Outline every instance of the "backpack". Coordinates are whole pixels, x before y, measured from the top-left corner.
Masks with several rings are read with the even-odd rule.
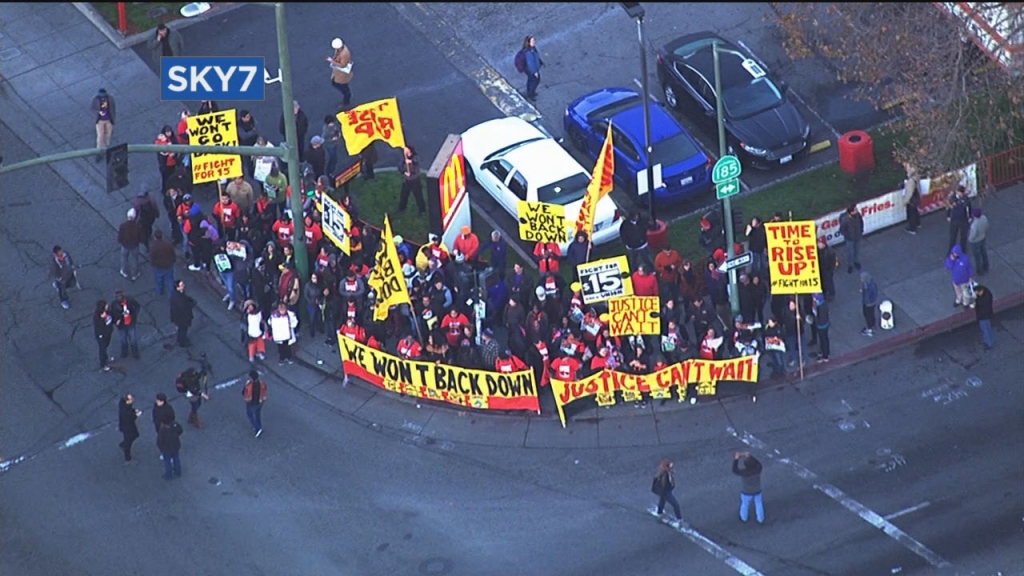
[[[514,64],[516,69],[519,73],[524,74],[527,72],[527,66],[525,50],[521,49],[521,50],[517,52],[514,58]]]

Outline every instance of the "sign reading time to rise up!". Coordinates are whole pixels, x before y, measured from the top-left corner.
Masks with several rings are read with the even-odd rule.
[[[261,76],[264,69],[264,57],[164,57],[161,61],[161,100],[174,100],[264,101],[265,97],[265,84]]]

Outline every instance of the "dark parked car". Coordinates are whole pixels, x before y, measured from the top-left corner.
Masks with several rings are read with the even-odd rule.
[[[806,154],[808,150],[809,123],[787,98],[787,85],[783,82],[774,82],[763,64],[744,49],[710,32],[701,32],[682,37],[667,44],[657,52],[657,72],[668,104],[689,117],[711,134],[717,134],[713,44],[718,40],[725,127],[730,152],[738,155],[743,163],[757,168],[770,169],[787,163]]]

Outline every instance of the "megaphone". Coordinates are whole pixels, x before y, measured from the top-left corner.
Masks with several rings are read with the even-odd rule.
[[[880,325],[883,330],[892,330],[894,327],[894,321],[893,304],[891,300],[886,299],[879,304],[880,318]]]

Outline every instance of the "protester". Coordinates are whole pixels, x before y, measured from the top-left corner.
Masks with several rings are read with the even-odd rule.
[[[975,307],[975,313],[981,334],[985,351],[991,350],[994,346],[994,338],[991,323],[994,316],[993,303],[993,297],[991,292],[987,286],[981,285],[975,287],[976,298]]]
[[[955,295],[954,307],[963,306],[974,307],[974,296],[970,285],[973,281],[974,271],[972,265],[959,244],[954,244],[945,261],[945,267],[950,273]]]
[[[517,54],[515,60],[517,71],[527,75],[526,98],[531,101],[536,101],[536,92],[540,82],[540,70],[544,63],[536,46],[536,40],[534,36],[526,36],[521,49]]]
[[[135,281],[139,275],[139,262],[140,258],[139,247],[142,242],[142,231],[137,219],[136,209],[132,208],[127,211],[126,219],[120,226],[118,231],[117,240],[121,248],[121,262],[120,273],[122,277]]]
[[[168,422],[160,422],[157,434],[157,446],[164,464],[164,473],[163,478],[166,480],[172,480],[172,471],[174,476],[180,477],[182,473],[181,470],[180,455],[181,443],[180,437],[183,431],[180,425],[174,421]]]
[[[420,163],[414,147],[407,144],[403,150],[403,157],[399,165],[399,171],[403,177],[398,208],[398,212],[404,212],[411,194],[416,203],[419,214],[424,215],[426,210],[423,198]]]
[[[119,445],[123,452],[125,465],[129,463],[133,460],[131,451],[133,443],[140,436],[137,425],[137,420],[142,412],[134,407],[134,398],[132,394],[128,393],[123,396],[119,401],[118,412],[118,430],[122,435],[122,440]]]
[[[268,323],[271,338],[277,346],[278,351],[279,365],[290,364],[294,364],[293,352],[291,347],[296,340],[296,329],[298,325],[298,320],[295,314],[288,308],[288,304],[284,301],[280,301],[276,309],[270,316]]]
[[[829,363],[830,349],[829,329],[830,325],[830,306],[823,294],[818,293],[813,295],[813,310],[814,324],[816,328],[820,348],[819,363]]]
[[[860,290],[862,297],[862,313],[865,320],[866,326],[862,331],[862,334],[869,337],[874,336],[874,329],[876,321],[876,307],[878,303],[879,295],[878,287],[868,272],[862,271],[860,274],[861,286]]]
[[[62,307],[66,310],[71,307],[69,297],[67,292],[68,288],[76,286],[81,290],[81,286],[78,281],[73,260],[70,255],[59,245],[55,245],[52,250],[53,256],[50,262],[50,275],[53,287],[57,290],[60,303]]]
[[[110,371],[110,367],[109,362],[113,361],[113,357],[108,356],[108,350],[112,337],[114,329],[114,320],[110,313],[110,308],[109,303],[104,300],[100,300],[96,302],[93,318],[94,335],[97,341],[100,363],[100,369],[105,372]]]
[[[823,293],[827,301],[832,301],[836,295],[835,288],[834,273],[839,265],[838,257],[835,250],[827,242],[826,238],[823,236],[818,239],[818,269]]]
[[[732,468],[733,473],[742,478],[742,486],[740,495],[741,499],[739,514],[741,521],[748,522],[750,503],[754,502],[756,521],[760,524],[764,524],[765,517],[760,476],[763,468],[760,462],[748,452],[741,453],[737,452],[734,456]]]
[[[169,404],[167,396],[163,393],[157,393],[154,405],[151,411],[151,415],[155,428],[156,432],[159,432],[161,424],[174,422],[175,418],[175,412],[172,406]]]
[[[327,58],[331,71],[331,85],[340,92],[343,98],[340,107],[342,109],[347,109],[350,105],[352,97],[349,85],[353,75],[352,71],[353,65],[350,50],[340,38],[333,38],[332,43],[333,55]]]
[[[987,215],[983,214],[982,209],[977,207],[972,210],[972,219],[969,227],[968,238],[968,242],[973,257],[975,270],[978,275],[986,275],[989,269],[989,260],[986,245],[986,239],[989,226],[989,221]]]
[[[861,265],[859,258],[859,250],[860,244],[864,231],[864,226],[863,219],[855,204],[848,207],[845,213],[840,216],[840,222],[839,229],[846,243],[846,248],[848,264],[848,273],[852,273],[854,269],[861,270]]]
[[[949,197],[946,202],[946,214],[949,225],[949,251],[957,244],[963,249],[967,249],[968,241],[968,234],[972,209],[971,201],[966,194],[966,188],[962,185],[958,185],[956,189]]]
[[[263,431],[261,417],[263,405],[267,398],[267,385],[265,380],[260,379],[259,374],[256,370],[249,371],[249,378],[242,390],[243,397],[246,403],[246,413],[254,432],[254,437],[259,438]]]
[[[170,29],[166,24],[162,23],[157,26],[153,36],[147,41],[147,45],[151,53],[152,63],[159,69],[163,57],[179,57],[183,55],[183,40],[181,35],[178,31]]]
[[[756,216],[751,219],[746,229],[745,235],[747,236],[748,244],[748,250],[752,253],[751,269],[751,273],[755,275],[762,275],[766,273],[768,265],[767,254],[767,237],[765,228],[760,217]]]
[[[306,136],[309,126],[308,118],[297,100],[293,100],[293,107],[296,135],[296,142],[298,143],[299,163],[305,162],[305,148],[302,143],[307,142]],[[286,138],[285,121],[285,117],[283,113],[279,125],[279,131],[282,138]]]
[[[90,108],[95,114],[96,148],[103,149],[109,147],[111,143],[112,135],[116,114],[116,106],[114,98],[104,88],[100,88],[97,93],[92,99]],[[106,160],[103,155],[96,155],[96,163]]]
[[[111,303],[109,309],[120,336],[121,342],[121,358],[127,358],[130,348],[132,355],[136,360],[140,358],[137,330],[137,325],[140,309],[138,301],[127,296],[122,290],[118,289],[115,293],[115,298]]]
[[[175,284],[175,291],[171,294],[170,303],[170,315],[172,323],[177,327],[177,331],[176,342],[179,347],[191,347],[191,342],[188,338],[188,331],[191,325],[193,318],[193,310],[196,305],[195,300],[184,292],[185,288],[185,284],[184,280],[177,280]]]
[[[641,220],[639,209],[633,209],[628,219],[623,220],[619,228],[620,239],[626,250],[626,254],[631,268],[635,270],[640,263],[644,262],[653,270],[654,264],[648,251],[647,224]]]

